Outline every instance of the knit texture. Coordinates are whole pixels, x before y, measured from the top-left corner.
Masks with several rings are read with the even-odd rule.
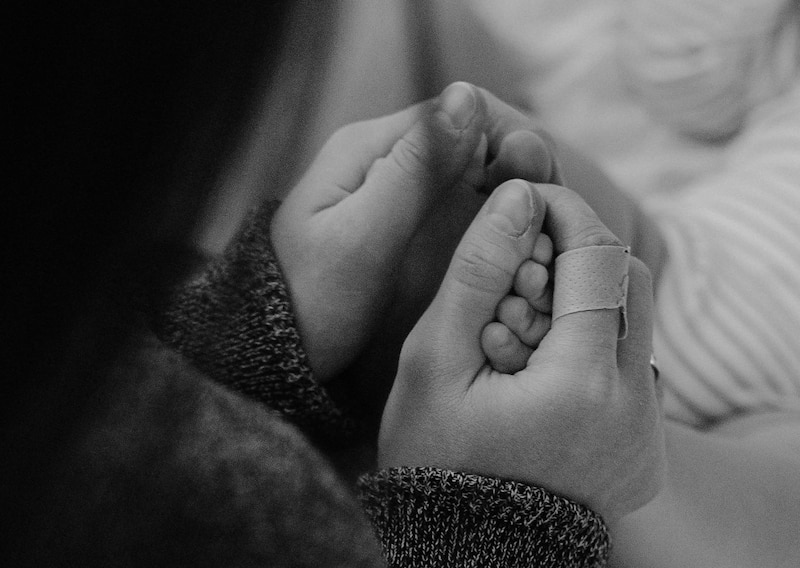
[[[348,438],[355,428],[348,416],[313,378],[294,322],[289,295],[269,239],[269,225],[276,204],[269,204],[252,215],[224,255],[188,283],[176,289],[155,324],[162,340],[188,357],[201,370],[225,386],[260,401],[302,429],[323,445]],[[387,470],[363,477],[360,482],[362,502],[376,529],[390,567],[555,566],[604,566],[609,546],[608,533],[601,519],[584,507],[525,484],[428,468]],[[305,529],[333,535],[336,528],[311,525]],[[298,507],[310,507],[321,500],[297,497]],[[278,483],[276,489],[280,493],[286,490]]]
[[[496,567],[593,567],[606,565],[610,550],[608,533],[601,518],[585,507],[537,488],[515,482],[431,468],[396,468],[364,476],[359,481],[362,503],[375,525],[389,568],[444,566],[449,568]]]
[[[162,340],[189,358],[202,372],[227,387],[264,403],[313,437],[331,441],[345,441],[354,431],[353,422],[314,379],[293,316],[290,297],[270,241],[270,222],[278,203],[269,202],[252,213],[222,257],[212,263],[202,274],[176,289],[158,315],[154,327]]]

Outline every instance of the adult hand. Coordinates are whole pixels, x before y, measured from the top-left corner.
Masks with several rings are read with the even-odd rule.
[[[422,307],[431,300],[443,273],[442,251],[448,260],[457,241],[483,200],[476,192],[509,169],[522,153],[527,156],[525,168],[534,179],[546,181],[557,175],[549,140],[542,138],[529,119],[471,85],[457,83],[447,88],[437,100],[421,104],[391,116],[349,125],[335,134],[279,209],[272,224],[272,240],[292,296],[299,329],[317,380],[327,381],[337,374],[359,354],[392,300],[399,278],[411,291],[404,295],[404,302]],[[393,349],[397,354],[410,324],[394,342]],[[419,274],[420,267],[430,267],[423,278],[408,277]],[[529,134],[511,136],[507,135],[524,128]],[[484,168],[487,154],[491,165]],[[452,215],[450,205],[459,211]],[[435,243],[435,250],[424,244]]]
[[[483,207],[459,245],[437,295],[407,339],[400,358],[399,371],[384,414],[380,435],[379,458],[380,466],[432,466],[484,474],[536,484],[583,503],[612,521],[648,502],[659,489],[665,465],[662,419],[650,366],[652,293],[648,270],[633,258],[629,273],[628,338],[618,342],[618,310],[593,310],[568,314],[555,320],[523,371],[510,375],[498,373],[488,366],[480,343],[482,331],[493,319],[498,302],[509,293],[518,266],[531,255],[534,241],[543,223],[557,254],[588,246],[621,244],[583,201],[568,189],[549,185],[535,186],[517,179],[501,185]],[[558,272],[554,282],[558,293]]]

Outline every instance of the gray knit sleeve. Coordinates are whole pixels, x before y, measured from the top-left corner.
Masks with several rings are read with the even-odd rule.
[[[154,327],[161,340],[183,354],[200,370],[226,387],[262,402],[313,437],[341,441],[353,432],[353,424],[348,415],[313,378],[292,311],[290,297],[270,241],[270,223],[278,203],[270,202],[251,214],[222,257],[212,262],[202,273],[176,288],[158,312]]]
[[[364,476],[358,481],[362,503],[377,531],[389,568],[436,567],[458,568],[487,567],[598,567],[606,565],[610,549],[609,535],[603,520],[588,508],[539,488],[516,482],[431,468],[395,468]]]

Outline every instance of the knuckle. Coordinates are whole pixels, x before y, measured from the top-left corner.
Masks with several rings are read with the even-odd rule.
[[[496,290],[499,282],[512,278],[514,274],[497,264],[494,260],[494,256],[488,247],[473,245],[456,252],[456,261],[453,265],[453,277],[459,282],[478,290],[489,292]]]
[[[596,419],[601,418],[603,422],[613,421],[625,415],[624,401],[618,373],[614,365],[606,362],[607,356],[576,353],[569,363],[574,368],[573,375],[580,378],[574,387],[576,391],[573,395],[583,408]],[[592,369],[587,375],[586,369]]]
[[[427,164],[430,153],[429,150],[429,144],[426,136],[419,134],[413,136],[408,136],[401,138],[395,146],[391,155],[397,167],[406,175],[416,178],[423,174],[425,170],[420,167]]]
[[[586,222],[572,237],[572,241],[576,245],[572,248],[580,248],[592,246],[605,246],[609,245],[616,246],[622,246],[621,241],[612,233],[597,219],[592,219],[587,217]]]

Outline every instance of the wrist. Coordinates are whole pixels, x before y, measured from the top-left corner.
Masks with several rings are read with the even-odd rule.
[[[514,567],[546,565],[576,567],[605,566],[610,548],[609,537],[603,520],[589,509],[537,487],[499,479],[432,468],[396,468],[362,477],[359,484],[363,506],[377,528],[390,567],[417,565],[446,566],[499,566]]]

